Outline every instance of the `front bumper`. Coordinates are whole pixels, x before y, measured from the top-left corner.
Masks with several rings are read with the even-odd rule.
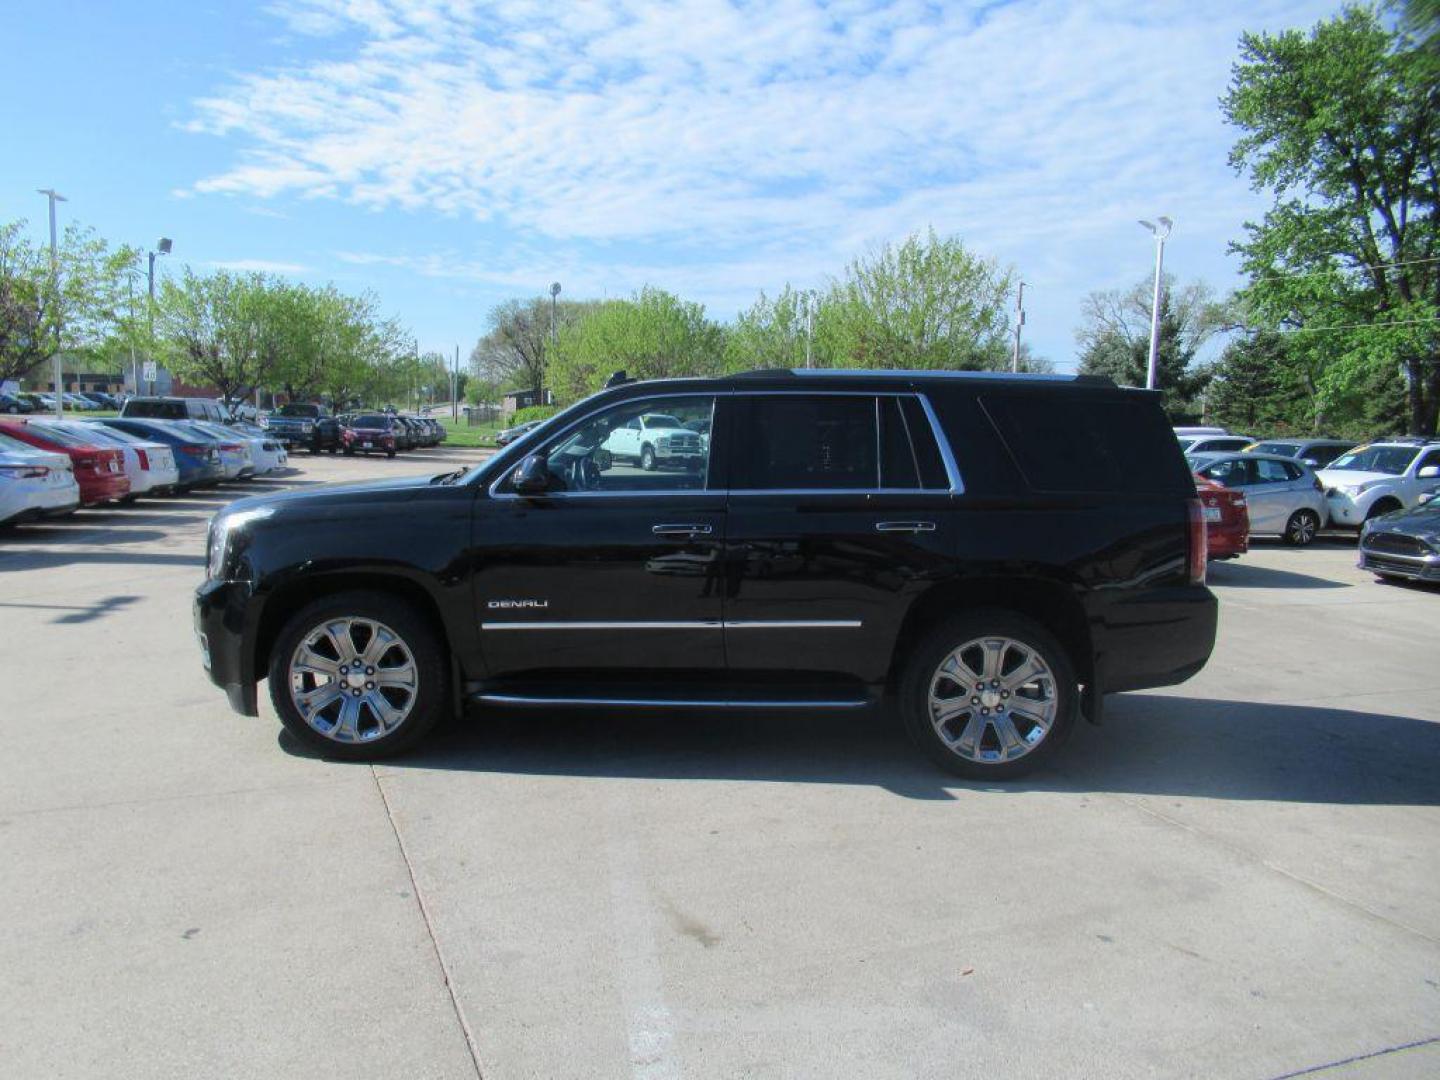
[[[1362,546],[1357,565],[1362,569],[1374,573],[1420,581],[1440,582],[1440,554],[1425,556],[1369,551]]]
[[[1357,503],[1356,498],[1332,489],[1326,493],[1325,501],[1331,524],[1350,527],[1358,527],[1364,524],[1371,500],[1367,500],[1362,508],[1361,504]]]
[[[247,622],[251,592],[248,584],[243,582],[205,581],[196,591],[193,603],[193,624],[203,663],[212,682],[224,690],[232,708],[241,715],[258,716],[256,678],[247,643],[250,639]]]

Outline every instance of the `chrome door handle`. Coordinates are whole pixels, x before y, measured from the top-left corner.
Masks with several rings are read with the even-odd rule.
[[[876,523],[875,528],[877,532],[898,532],[911,533],[932,532],[936,530],[936,523],[928,521],[885,521]]]
[[[707,524],[657,524],[652,527],[652,533],[658,536],[687,536],[708,535],[712,533],[712,527]]]

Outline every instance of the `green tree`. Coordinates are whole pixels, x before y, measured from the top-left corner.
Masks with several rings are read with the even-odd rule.
[[[1310,397],[1305,389],[1302,365],[1297,361],[1287,336],[1269,331],[1240,336],[1227,344],[1220,357],[1209,370],[1212,379],[1205,393],[1206,409],[1204,419],[1236,431],[1257,434],[1311,433],[1314,428],[1314,416]]]
[[[722,369],[725,345],[723,328],[706,317],[703,305],[648,286],[630,299],[600,302],[561,331],[546,381],[560,402],[570,402],[600,389],[609,376],[622,368],[633,378],[645,379],[718,374]]]
[[[472,349],[469,360],[470,369],[484,382],[493,383],[504,389],[535,390],[541,388],[551,347],[552,328],[552,299],[546,295],[527,299],[507,301],[493,308],[489,313],[486,332]],[[565,300],[553,303],[553,314],[557,333],[581,319],[596,306],[594,302]]]
[[[726,333],[724,365],[726,371],[742,371],[769,368],[797,368],[806,366],[808,339],[813,338],[814,324],[820,317],[819,295],[798,291],[787,283],[773,300],[762,292],[750,308],[739,314]],[[817,356],[812,344],[810,359],[814,366],[832,367],[828,353],[823,357]]]
[[[958,237],[938,237],[933,229],[852,261],[842,278],[832,283],[822,302],[816,326],[817,348],[827,366],[905,369],[994,370],[1008,369],[1010,362],[1008,306],[1016,285],[1013,272],[969,251]]]
[[[1229,157],[1234,168],[1249,175],[1253,188],[1273,194],[1273,204],[1260,223],[1247,223],[1245,239],[1233,245],[1250,280],[1242,295],[1252,326],[1293,330],[1306,359],[1319,417],[1332,424],[1356,423],[1376,396],[1394,399],[1386,384],[1402,381],[1405,405],[1399,416],[1377,419],[1380,426],[1404,424],[1417,433],[1434,434],[1440,403],[1440,143],[1440,78],[1436,77],[1433,4],[1413,4],[1415,36],[1383,26],[1373,10],[1353,7],[1305,32],[1244,35],[1222,107],[1225,117],[1242,132]]]
[[[1224,308],[1212,300],[1209,289],[1201,283],[1193,283],[1177,290],[1169,274],[1162,281],[1156,387],[1163,392],[1165,409],[1175,423],[1195,417],[1199,411],[1198,396],[1208,381],[1208,373],[1194,364],[1197,351],[1224,323]],[[1075,335],[1081,348],[1079,370],[1084,374],[1106,375],[1122,386],[1146,386],[1154,283],[1145,280],[1128,289],[1097,292],[1087,296],[1082,309],[1083,324]]]
[[[52,278],[48,243],[33,242],[26,238],[23,220],[0,225],[0,380],[19,379],[58,351],[82,360],[104,351],[120,325],[125,311],[125,271],[137,255],[131,248],[113,249],[91,229],[73,224],[65,229],[57,248],[57,275]]]

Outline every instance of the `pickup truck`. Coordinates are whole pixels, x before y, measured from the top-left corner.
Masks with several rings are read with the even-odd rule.
[[[290,403],[269,415],[265,426],[275,439],[289,448],[307,448],[313,455],[325,451],[335,454],[342,446],[342,429],[340,423],[325,406],[311,403]]]

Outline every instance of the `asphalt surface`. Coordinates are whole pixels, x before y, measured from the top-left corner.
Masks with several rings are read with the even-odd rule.
[[[1409,1077],[1440,1074],[1440,818],[1439,591],[1377,584],[1354,567],[1353,541],[1324,540],[1302,552],[1267,543],[1211,574],[1222,603],[1221,639],[1210,667],[1181,688],[1111,698],[1104,727],[1081,726],[1056,769],[1004,788],[957,783],[931,769],[885,716],[485,715],[446,728],[416,756],[379,766],[329,764],[301,755],[264,703],[260,720],[235,717],[201,670],[188,613],[209,514],[236,494],[362,477],[445,471],[474,452],[432,451],[391,460],[296,457],[293,477],[0,532],[0,1072],[9,1077],[1166,1077]]]

